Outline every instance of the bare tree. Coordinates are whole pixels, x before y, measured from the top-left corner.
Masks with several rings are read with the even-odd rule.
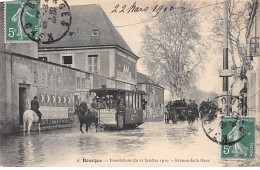
[[[166,87],[171,93],[172,97],[181,97],[184,91],[192,87],[196,79],[196,72],[205,55],[204,44],[201,43],[201,37],[198,31],[200,30],[198,16],[197,18],[198,12],[190,2],[182,1],[171,1],[171,6],[176,7],[172,10],[161,14],[157,16],[158,18],[150,24],[145,26],[145,27],[141,34],[143,41],[143,45],[141,49],[141,54],[144,58],[144,62],[151,77]]]
[[[234,71],[234,78],[237,79],[239,75],[238,68],[245,61],[246,51],[246,41],[245,37],[246,29],[246,23],[248,16],[249,2],[245,0],[230,0],[228,11],[228,43],[229,53],[231,54],[232,60],[232,68]],[[211,12],[212,17],[213,15],[213,26],[211,30],[214,35],[213,37],[212,35],[212,40],[219,43],[219,45],[223,46],[223,5],[217,5]]]

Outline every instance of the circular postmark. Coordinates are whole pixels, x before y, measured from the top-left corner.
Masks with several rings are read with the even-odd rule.
[[[27,0],[23,6],[20,18],[22,28],[24,32],[32,41],[44,44],[51,44],[62,39],[69,31],[70,29],[72,18],[70,8],[66,0],[55,0],[51,1],[47,0]],[[37,18],[38,22],[32,20],[33,17]]]
[[[217,115],[214,119],[210,114],[212,113],[212,109],[208,109],[209,111],[208,115],[203,118],[205,119],[202,119],[202,128],[206,136],[212,141],[218,144],[223,145],[228,145],[230,146],[235,144],[240,141],[248,134],[245,130],[243,126],[244,122],[239,119],[239,115],[236,111],[227,116],[226,117],[224,112],[223,114],[221,110],[218,118]],[[221,95],[223,96],[218,96],[211,101],[211,103],[218,106],[219,109],[219,104],[226,104],[226,102],[223,102],[223,97],[228,96],[226,95]],[[236,128],[239,133],[240,133],[239,137],[233,138],[230,137],[231,132],[233,129],[233,132]],[[233,96],[229,95],[228,99],[230,100],[230,104],[233,105],[235,104],[235,99],[236,99],[240,98],[237,96]],[[225,108],[228,109],[230,108]]]

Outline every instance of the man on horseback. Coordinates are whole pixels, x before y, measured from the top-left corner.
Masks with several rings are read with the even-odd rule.
[[[41,118],[42,114],[39,110],[39,106],[38,97],[36,96],[34,96],[34,98],[31,102],[31,110],[33,110],[39,118],[39,122],[38,120],[39,124],[41,122]]]

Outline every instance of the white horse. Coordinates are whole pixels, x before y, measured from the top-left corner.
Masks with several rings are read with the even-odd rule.
[[[30,131],[32,126],[34,122],[38,123],[39,134],[41,133],[40,130],[40,123],[38,122],[39,120],[39,118],[36,113],[32,110],[26,110],[23,115],[23,132],[25,136],[26,124],[28,124],[27,128],[28,130],[28,135],[30,135]],[[29,107],[29,103],[27,100],[27,109],[31,108]]]

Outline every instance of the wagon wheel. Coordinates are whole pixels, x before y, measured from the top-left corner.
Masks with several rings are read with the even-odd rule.
[[[172,123],[175,123],[176,121],[176,111],[173,110],[172,114],[171,118],[172,116]]]

